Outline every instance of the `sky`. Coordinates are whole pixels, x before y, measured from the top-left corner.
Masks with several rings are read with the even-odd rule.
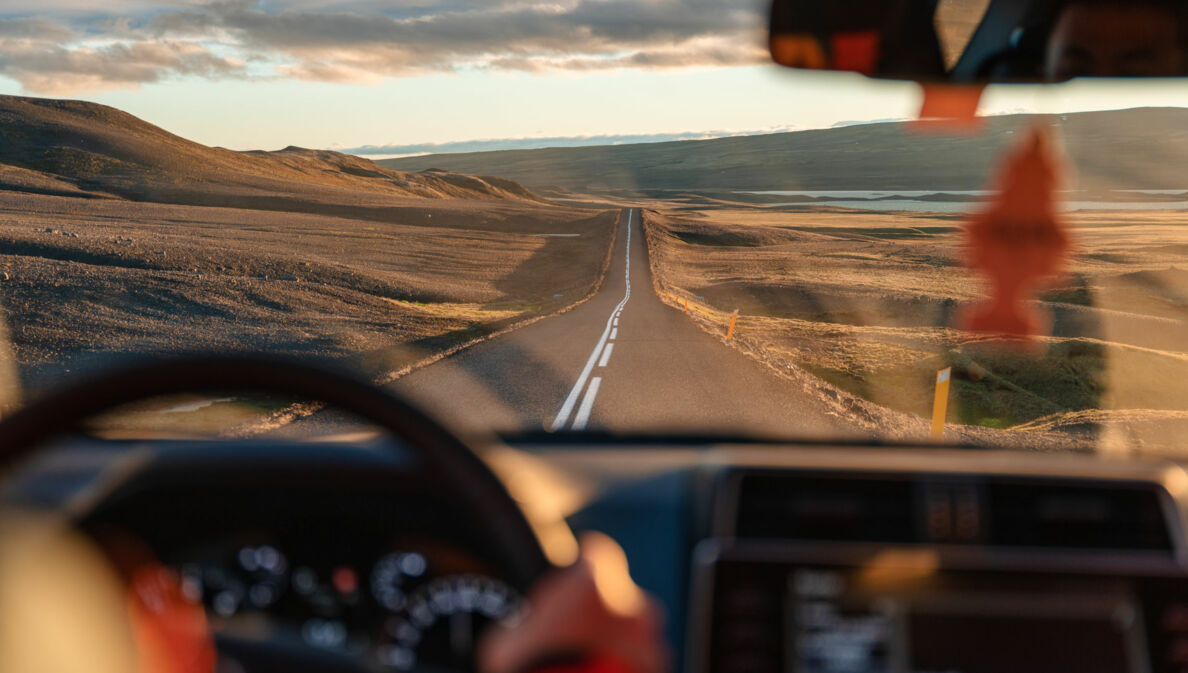
[[[913,84],[869,81],[858,76],[793,71],[770,65],[763,46],[766,0],[103,0],[4,0],[0,10],[0,93],[84,99],[117,107],[197,142],[236,149],[278,149],[291,145],[345,150],[377,156],[445,150],[678,139],[827,127],[854,122],[910,118],[919,110],[920,94]],[[1188,106],[1188,85],[1071,84],[1052,87],[1002,87],[989,91],[981,106],[984,113],[1073,111],[1154,105]]]

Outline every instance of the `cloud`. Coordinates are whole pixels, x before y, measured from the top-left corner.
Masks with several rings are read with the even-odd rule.
[[[123,10],[102,15],[79,13],[71,0],[45,0],[59,11],[41,12],[40,18],[0,16],[0,73],[20,81],[29,90],[131,86],[182,76],[248,77],[244,62],[269,64],[250,76],[341,82],[375,82],[387,78],[469,70],[574,71],[735,66],[763,62],[761,0],[386,0],[342,0],[338,2],[223,0],[199,3],[176,0],[146,10],[141,2],[130,0],[115,5]]]
[[[75,33],[67,26],[42,18],[23,18],[0,18],[0,38],[46,41],[51,42],[67,42],[75,38]]]
[[[87,46],[66,47],[40,40],[13,39],[0,37],[0,73],[19,81],[28,92],[51,95],[69,95],[80,91],[135,87],[174,76],[228,77],[244,75],[244,64],[235,59],[217,56],[199,45],[174,42],[124,42],[97,47]]]

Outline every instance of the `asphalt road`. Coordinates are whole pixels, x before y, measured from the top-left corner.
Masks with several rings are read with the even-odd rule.
[[[750,358],[724,344],[724,335],[717,338],[701,330],[684,313],[661,302],[654,292],[639,211],[624,210],[608,273],[599,293],[579,307],[483,343],[413,373],[392,384],[395,390],[458,430],[493,430],[606,431],[618,433],[695,432],[776,436],[829,436],[843,431],[840,420],[826,413],[823,405]]]

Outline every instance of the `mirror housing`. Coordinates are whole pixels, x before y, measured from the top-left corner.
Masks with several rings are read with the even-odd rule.
[[[857,72],[869,77],[967,85],[1007,82],[1059,82],[1078,77],[1159,78],[1188,76],[1188,0],[773,0],[769,39],[772,58],[779,64],[796,68]]]
[[[857,72],[869,77],[926,81],[944,81],[946,75],[938,38],[932,21],[934,0],[775,0],[772,6],[769,41],[772,57],[778,64],[795,68]]]

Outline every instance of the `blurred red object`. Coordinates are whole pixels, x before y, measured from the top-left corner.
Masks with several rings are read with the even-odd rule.
[[[126,607],[131,623],[139,664],[136,673],[213,673],[217,666],[217,653],[203,606],[187,598],[183,592],[181,579],[176,572],[160,563],[153,552],[143,541],[122,531],[109,531],[102,532],[100,537],[105,552],[124,581],[126,589]]]
[[[182,592],[180,580],[175,572],[157,563],[148,563],[139,566],[130,573],[128,605],[140,661],[140,673],[212,673],[216,666],[216,654],[202,605],[188,602]]]
[[[880,54],[881,34],[877,31],[864,31],[833,34],[831,38],[833,60],[832,67],[837,70],[857,72],[867,76],[873,76],[877,73]]]
[[[494,627],[484,635],[478,650],[479,671],[490,673],[669,673],[671,661],[664,642],[662,609],[656,600],[645,593],[630,577],[625,553],[615,541],[601,534],[588,533],[581,538],[579,559],[570,567],[555,569],[540,580],[529,592],[525,614],[515,623]]]
[[[569,666],[563,666],[547,667],[530,671],[529,673],[638,673],[617,659],[611,658],[602,658],[600,659],[593,659],[580,664]]]
[[[920,133],[959,134],[972,134],[982,130],[985,120],[977,115],[984,88],[980,85],[922,84],[923,99],[919,119],[908,126],[910,130]]]
[[[1062,171],[1051,141],[1043,129],[1036,127],[1007,158],[997,179],[997,194],[988,209],[973,218],[965,228],[967,247],[967,265],[985,276],[993,288],[989,300],[965,315],[961,323],[962,329],[999,334],[1021,345],[1048,331],[1046,319],[1026,303],[1043,283],[1063,272],[1070,245],[1065,224],[1057,212],[1055,203],[1056,193],[1062,181]]]

